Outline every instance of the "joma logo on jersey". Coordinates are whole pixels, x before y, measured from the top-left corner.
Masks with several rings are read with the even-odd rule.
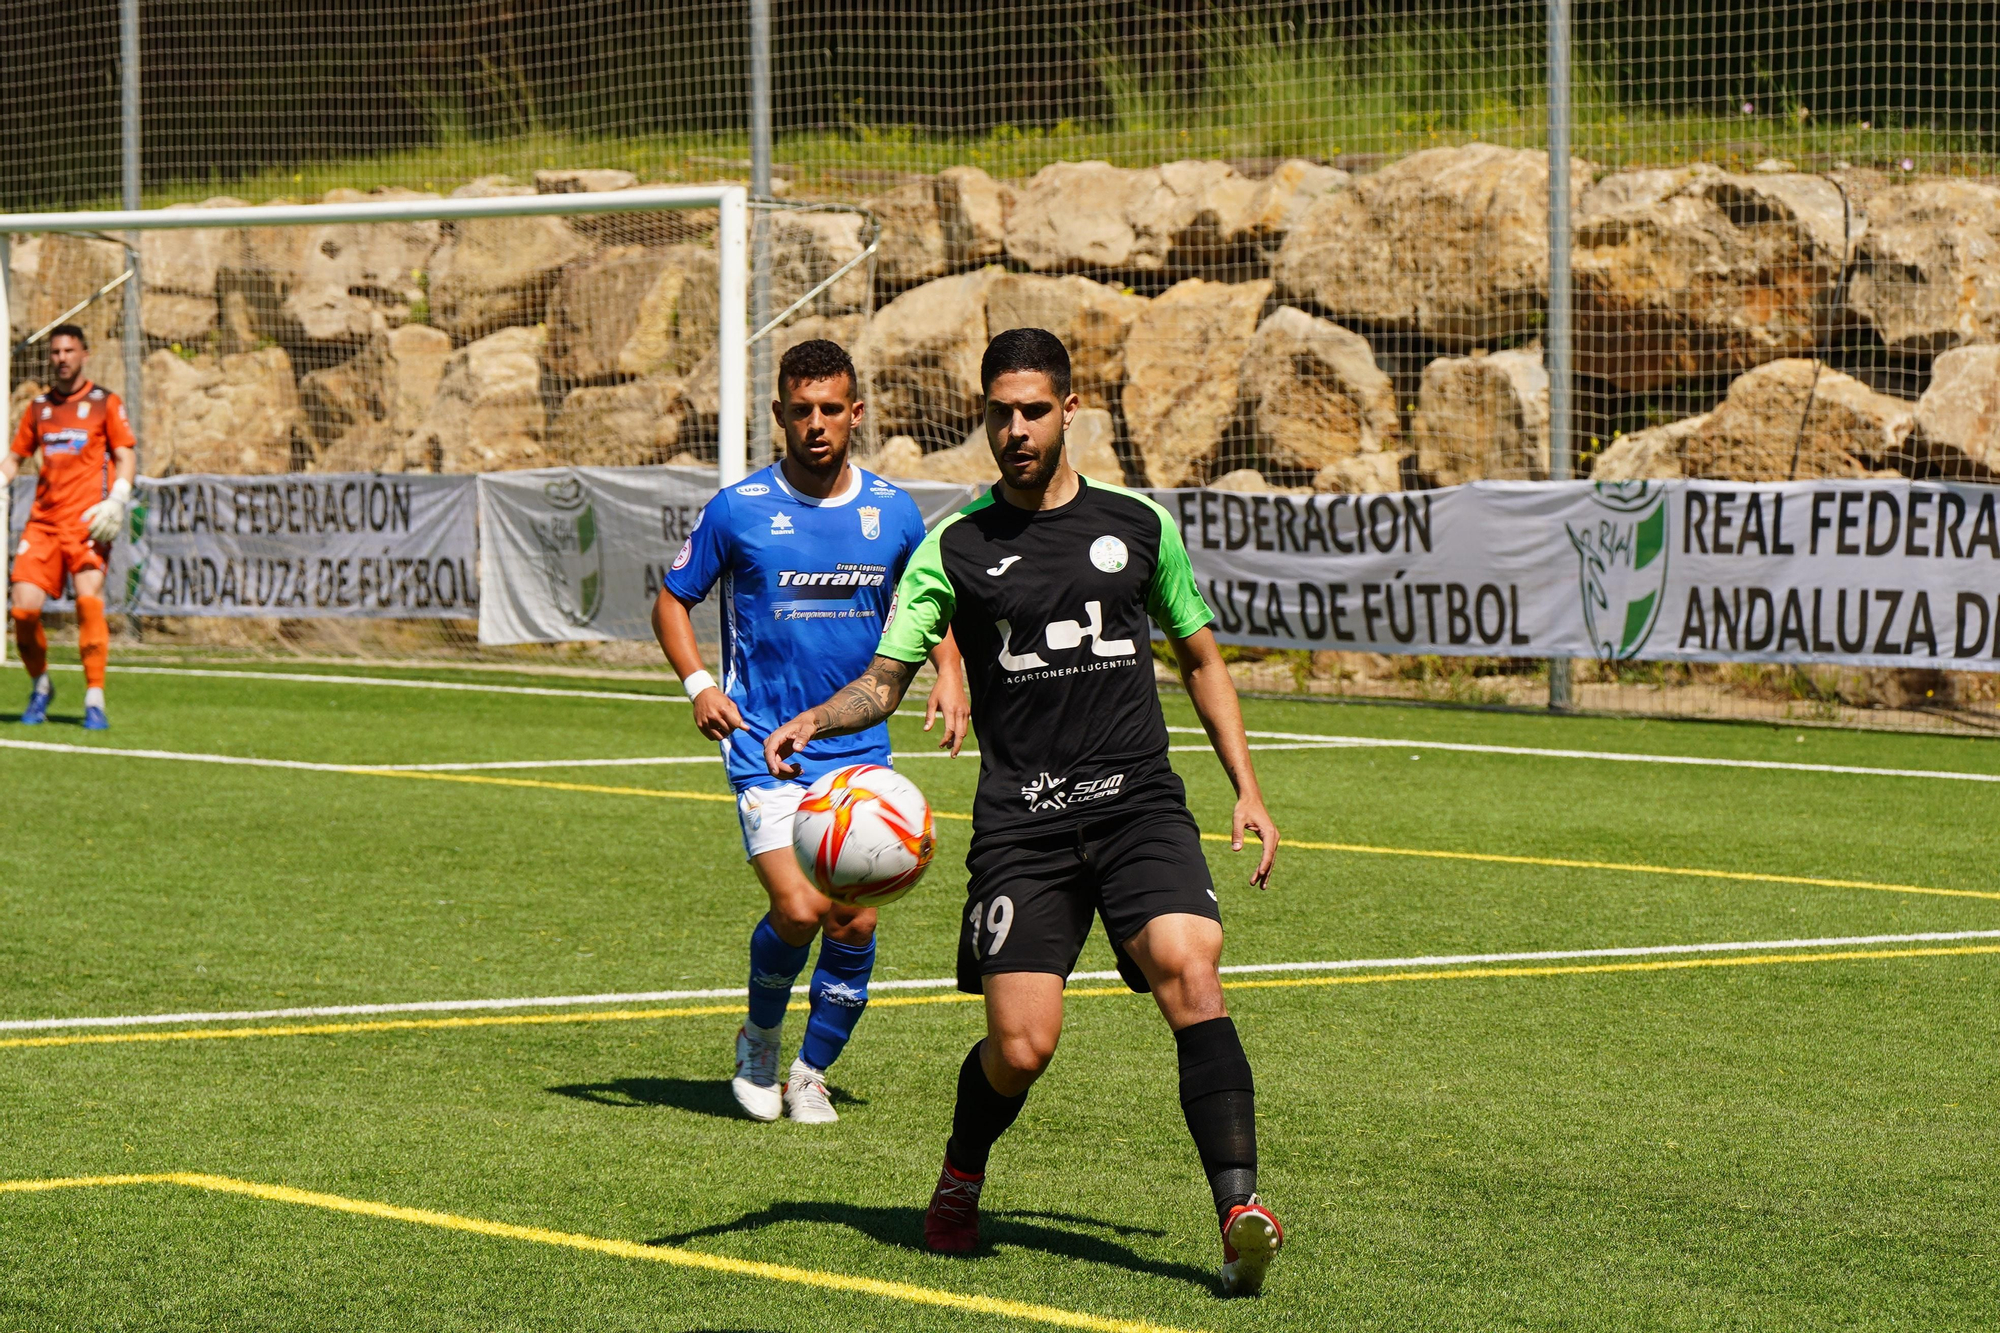
[[[1072,806],[1113,798],[1121,792],[1124,777],[1122,773],[1079,783],[1065,790],[1066,778],[1055,777],[1045,772],[1020,790],[1032,813],[1040,813],[1058,811]]]
[[[1085,604],[1085,621],[1069,620],[1051,621],[1045,626],[1043,637],[1045,646],[1052,651],[1067,651],[1081,646],[1086,640],[1090,642],[1092,655],[1099,658],[1119,658],[1136,656],[1138,650],[1133,639],[1106,639],[1102,637],[1102,603],[1094,600]],[[1001,665],[1012,673],[1049,666],[1048,662],[1036,651],[1014,652],[1012,644],[1012,630],[1008,620],[996,621],[1000,642],[998,658]]]

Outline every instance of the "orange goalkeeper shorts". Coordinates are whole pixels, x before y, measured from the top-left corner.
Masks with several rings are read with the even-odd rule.
[[[80,519],[61,523],[31,515],[13,561],[11,578],[13,582],[31,584],[40,588],[51,598],[62,597],[66,577],[85,570],[106,571],[111,545],[94,542]]]

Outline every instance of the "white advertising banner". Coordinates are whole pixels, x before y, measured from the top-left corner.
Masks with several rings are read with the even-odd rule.
[[[253,476],[192,475],[140,480],[135,490],[129,540],[118,543],[112,561],[112,606],[133,614],[310,618],[476,618],[479,612],[476,515],[471,476],[354,473]]]
[[[1612,660],[1805,662],[2000,670],[2000,526],[1996,526],[1996,487],[1897,480],[1794,482],[1479,483],[1433,491],[1374,495],[1308,496],[1193,490],[1153,492],[1176,519],[1222,640],[1236,644],[1408,654],[1595,657]]]
[[[665,570],[718,486],[714,468],[650,466],[614,468],[559,468],[480,474],[478,484],[485,600],[481,608],[479,639],[487,644],[652,638],[651,610]],[[975,487],[898,481],[914,497],[929,523],[955,511],[980,491]]]

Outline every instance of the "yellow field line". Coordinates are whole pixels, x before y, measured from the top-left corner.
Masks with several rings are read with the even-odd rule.
[[[2000,892],[1962,890],[1878,882],[1682,867],[1429,849],[1405,848],[1285,839],[1281,846],[1288,848],[1370,855],[1394,856],[1677,876],[1914,894],[2000,900]],[[1205,841],[1230,842],[1228,835],[1202,833]]]
[[[751,1277],[976,1314],[1107,1333],[1186,1333],[1180,1330],[1142,1320],[1112,1318],[997,1297],[966,1294],[898,1282],[714,1255],[677,1246],[654,1245],[526,1226],[201,1173],[172,1173],[0,1181],[0,1193],[149,1184],[172,1184],[210,1192],[237,1195],[498,1238],[511,1239],[743,1277]]]
[[[614,1022],[741,1015],[742,1003],[638,1010],[368,1021],[338,1023],[28,1037],[0,1040],[0,1049],[351,1034],[393,1031]],[[1223,982],[1223,990],[1279,989],[1432,980],[1529,977],[1678,970],[1719,967],[1990,954],[2000,954],[2000,945],[1769,955],[1644,962],[1526,967],[1485,967]],[[978,1002],[980,996],[951,992],[933,995],[896,995],[870,999],[871,1008],[929,1006]],[[1071,997],[1118,996],[1134,993],[1123,987],[1071,987],[1065,993]]]
[[[1291,849],[1478,862],[1704,878],[1940,896],[1952,896],[2000,901],[2000,893],[1852,880],[1709,869],[1427,849],[1405,848],[1287,839],[1283,845]],[[345,771],[365,775],[577,792],[733,803],[734,797],[722,794],[451,773],[419,772],[356,767]],[[934,810],[934,819],[969,822],[970,814]],[[1205,841],[1229,842],[1227,834],[1202,833]]]

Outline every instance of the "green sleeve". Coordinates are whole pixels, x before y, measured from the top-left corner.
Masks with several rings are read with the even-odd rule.
[[[878,655],[910,663],[921,663],[943,638],[955,610],[955,592],[944,566],[939,539],[950,526],[949,520],[930,532],[914,553],[901,575],[888,621],[877,649]]]
[[[1156,511],[1160,524],[1159,553],[1147,601],[1148,614],[1163,631],[1176,639],[1184,639],[1210,623],[1214,617],[1199,589],[1177,524],[1164,508],[1146,498],[1146,503]]]

